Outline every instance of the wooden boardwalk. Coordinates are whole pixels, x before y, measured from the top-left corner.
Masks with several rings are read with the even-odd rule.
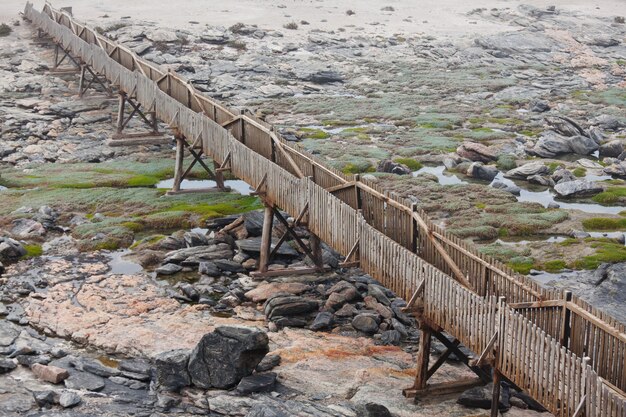
[[[190,83],[173,71],[165,71],[75,20],[71,15],[46,5],[40,13],[28,3],[24,16],[49,36],[63,51],[105,78],[121,92],[167,123],[195,150],[211,157],[220,171],[229,170],[257,190],[265,203],[282,209],[294,217],[305,218],[309,230],[346,257],[346,263],[357,266],[405,299],[420,321],[425,336],[444,331],[478,355],[473,365],[491,365],[495,381],[506,379],[525,391],[554,414],[560,416],[626,416],[626,332],[623,324],[568,292],[544,289],[539,284],[476,250],[474,246],[451,235],[430,221],[424,213],[409,202],[381,189],[375,184],[330,168],[299,147],[283,140],[273,127],[245,112],[236,111],[196,91]],[[430,337],[422,337],[418,359],[416,384],[407,393],[429,393],[428,368]]]

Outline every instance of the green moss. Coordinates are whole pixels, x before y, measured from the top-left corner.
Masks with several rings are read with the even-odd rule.
[[[562,163],[558,162],[552,162],[548,164],[547,165],[551,173],[554,173],[559,167],[563,167],[566,166]]]
[[[582,167],[578,167],[572,171],[573,175],[577,177],[584,177],[586,174],[586,169]]]
[[[486,127],[476,127],[478,128],[474,128],[470,129],[474,132],[476,132],[489,133],[494,132],[493,129]]]
[[[141,231],[144,229],[144,225],[138,222],[130,221],[126,221],[128,222],[124,222],[120,223],[121,226],[131,231],[136,233]]]
[[[393,160],[398,163],[406,165],[407,167],[413,171],[417,171],[423,167],[422,163],[412,158],[397,158]]]
[[[130,187],[151,187],[157,184],[161,179],[153,176],[143,175],[137,175],[132,177],[127,180],[127,185]]]
[[[506,264],[511,268],[518,273],[526,275],[530,273],[531,269],[535,268],[534,259],[527,257],[514,257]]]
[[[330,137],[329,133],[321,129],[305,128],[300,128],[299,131],[303,138],[310,139],[326,139]]]
[[[30,245],[24,245],[23,247],[26,251],[26,253],[23,257],[24,259],[36,257],[40,256],[43,254],[43,250],[41,245],[33,244],[28,244]]]
[[[475,202],[475,207],[482,210],[483,209],[485,209],[486,205],[486,204],[481,202],[477,202],[476,204]]]
[[[511,154],[503,154],[498,156],[497,163],[497,167],[501,170],[505,170],[507,171],[516,168],[517,165],[515,156]]]
[[[528,129],[524,130],[520,130],[518,133],[525,136],[534,137],[539,136],[537,135],[541,132],[539,130],[535,130]]]
[[[626,187],[609,187],[608,189],[601,193],[594,196],[592,200],[601,204],[614,204],[619,202],[622,198],[626,199]]]
[[[346,174],[353,174],[371,172],[375,172],[375,169],[371,164],[367,166],[363,166],[363,164],[346,163],[341,170],[341,171]]]
[[[621,231],[626,230],[626,218],[589,218],[582,221],[585,230],[590,231]]]
[[[547,271],[548,272],[557,272],[562,270],[566,268],[567,266],[564,260],[552,260],[544,262],[543,266],[543,270]]]
[[[586,256],[574,262],[574,267],[578,269],[595,269],[603,263],[614,263],[626,261],[626,246],[614,240],[608,239],[598,239],[590,245],[596,249],[595,255]]]
[[[5,23],[1,23],[3,24],[0,24],[0,37],[5,37],[9,35],[12,31],[12,28],[6,24]]]

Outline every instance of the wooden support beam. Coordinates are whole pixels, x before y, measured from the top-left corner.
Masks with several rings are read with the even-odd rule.
[[[530,309],[550,307],[563,307],[565,301],[561,300],[546,300],[544,301],[527,302],[513,303],[509,304],[508,306],[513,309]]]
[[[417,364],[415,381],[413,387],[415,390],[422,390],[426,388],[428,379],[429,378],[428,374],[431,344],[431,337],[433,334],[433,330],[427,326],[421,326],[421,336],[419,342],[419,349],[417,355]]]
[[[222,164],[215,170],[217,173],[221,173],[225,171],[230,171],[231,169],[230,164],[231,158],[231,154],[229,150]]]
[[[176,144],[176,150],[175,169],[174,182],[173,186],[172,191],[179,192],[181,184],[183,177],[183,168],[185,148],[184,145],[184,138],[181,134],[177,132],[175,136]]]
[[[497,340],[498,335],[498,331],[496,331],[489,341],[487,345],[483,350],[483,351],[477,360],[470,361],[471,366],[482,366],[486,361],[488,356],[492,351],[495,344]]]
[[[494,374],[493,381],[492,401],[491,406],[491,417],[498,417],[499,411],[499,403],[501,387],[501,376],[500,372],[496,369],[494,369],[493,374]]]
[[[453,352],[452,349],[447,348],[439,357],[435,363],[428,369],[427,378],[430,379],[434,374],[443,364]],[[454,345],[457,346],[461,343],[456,338],[453,342]]]
[[[409,388],[403,390],[403,395],[408,398],[415,398],[416,402],[421,397],[426,398],[438,395],[447,395],[464,391],[475,386],[483,385],[483,382],[478,378],[467,378],[461,380],[431,384],[422,389]]]
[[[464,353],[451,341],[446,337],[439,331],[435,331],[433,334],[442,344],[453,351],[454,354],[471,370],[480,378],[482,379],[485,384],[491,381],[491,376],[480,367],[478,366],[473,366],[470,362],[470,358]]]
[[[273,216],[274,211],[270,205],[266,205],[264,213],[264,218],[262,230],[262,235],[259,261],[258,270],[260,273],[264,273],[268,271],[268,266],[270,258],[270,253],[272,236]]]
[[[353,187],[357,184],[356,183],[355,181],[351,181],[343,184],[341,184],[327,188],[326,189],[329,193],[333,193],[347,188]]]
[[[403,313],[404,312],[410,312],[420,295],[423,291],[425,286],[425,279],[423,279],[418,286],[406,306],[402,308]]]
[[[413,217],[417,222],[425,233],[435,248],[440,254],[453,272],[453,277],[460,283],[467,288],[473,291],[474,290],[472,286],[458,266],[439,242],[435,239],[431,230],[429,227],[417,212],[413,212]]]
[[[352,267],[359,266],[360,262],[358,252],[359,245],[360,239],[357,239],[347,255],[346,256],[344,262],[340,263],[340,267]],[[355,255],[355,259],[352,261],[349,260]]]
[[[281,237],[273,249],[270,255],[270,260],[274,258],[274,257],[277,253],[279,248],[287,238],[290,234],[286,231]],[[309,206],[307,202],[304,207],[301,211],[298,216],[295,220],[293,226],[294,227],[298,226],[308,211]]]
[[[300,247],[306,254],[316,265],[319,269],[323,266],[317,265],[316,260],[310,248],[305,245],[300,238],[279,211],[276,207],[272,207],[275,217],[286,227],[287,233],[291,234],[291,235]]]

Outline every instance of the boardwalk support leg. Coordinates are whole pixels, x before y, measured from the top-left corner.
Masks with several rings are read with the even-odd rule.
[[[268,271],[268,266],[270,258],[270,254],[272,239],[272,230],[274,213],[273,209],[271,205],[266,205],[265,208],[261,243],[259,264],[258,271],[264,273]]]
[[[491,413],[491,417],[498,417],[499,409],[499,405],[501,385],[501,376],[500,372],[496,369],[494,369],[493,374],[494,374],[493,379],[493,390],[492,394]]]
[[[202,159],[203,150],[196,151],[187,141],[184,135],[178,133],[175,135],[176,145],[176,160],[174,182],[171,190],[167,192],[167,195],[173,195],[181,193],[196,193],[220,191],[230,191],[230,188],[224,186],[223,176],[222,172],[218,171],[219,168],[215,168],[214,174]],[[207,173],[210,179],[215,180],[217,187],[211,187],[191,189],[185,190],[181,189],[181,184],[191,172],[196,163],[202,166]],[[194,159],[186,169],[183,167],[185,155],[185,148]],[[218,163],[214,162],[214,167],[219,167]]]
[[[117,119],[117,129],[116,133],[108,143],[111,146],[143,145],[150,144],[162,144],[170,141],[170,139],[160,133],[158,129],[158,123],[154,112],[148,112],[144,113],[140,103],[136,103],[133,98],[121,90],[119,93],[119,101]],[[123,132],[136,114],[150,130],[148,132],[128,133]],[[125,116],[126,104],[132,109],[128,116]]]
[[[105,84],[106,80],[104,80],[97,74],[86,64],[82,64],[79,85],[79,97],[83,97],[84,93],[95,83],[99,84],[105,91],[108,96],[112,96],[112,91],[110,87]],[[89,74],[89,77],[86,75]],[[119,112],[118,115],[119,118]]]

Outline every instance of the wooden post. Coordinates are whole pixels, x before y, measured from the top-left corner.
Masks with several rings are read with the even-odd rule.
[[[223,190],[225,188],[224,181],[223,171],[218,168],[220,168],[220,164],[215,161],[213,162],[214,168],[214,172],[216,185],[219,189]]]
[[[119,135],[122,131],[124,126],[124,113],[126,97],[125,93],[121,92],[119,94],[119,103],[117,119],[117,132]]]
[[[567,303],[571,302],[572,298],[572,291],[565,291],[564,293],[565,303],[562,308],[562,312],[561,335],[560,342],[562,346],[568,347],[571,328],[571,312],[569,308]]]
[[[81,97],[82,99],[84,91],[83,90],[85,82],[85,64],[81,65],[81,70],[79,82],[79,97]]]
[[[150,113],[149,111],[150,117],[150,119],[152,126],[153,133],[157,134],[159,133],[158,126],[158,120],[155,111],[151,111]]]
[[[411,231],[410,229],[411,237],[411,251],[414,253],[418,253],[418,246],[417,242],[419,237],[419,227],[415,219],[415,214],[411,218]],[[412,202],[411,206],[411,210],[413,213],[417,213],[417,204]]]
[[[493,383],[492,403],[491,406],[491,417],[498,417],[499,409],[499,404],[501,384],[500,383],[501,379],[501,375],[499,371],[494,368]]]
[[[428,326],[423,324],[421,327],[421,335],[419,343],[419,348],[417,356],[417,369],[414,387],[417,390],[425,389],[427,385],[431,344],[432,329]]]
[[[175,135],[176,143],[176,148],[175,171],[174,182],[172,190],[176,192],[180,190],[183,174],[184,150],[184,139],[181,134],[177,132]]]
[[[321,242],[320,238],[316,235],[312,233],[310,233],[309,241],[310,245],[311,252],[313,256],[313,260],[315,264],[318,268],[323,268],[322,250],[321,246]]]
[[[272,236],[273,216],[273,210],[270,204],[266,204],[265,208],[263,225],[262,232],[262,238],[261,243],[259,265],[258,270],[262,273],[267,272],[268,266],[271,250]]]

